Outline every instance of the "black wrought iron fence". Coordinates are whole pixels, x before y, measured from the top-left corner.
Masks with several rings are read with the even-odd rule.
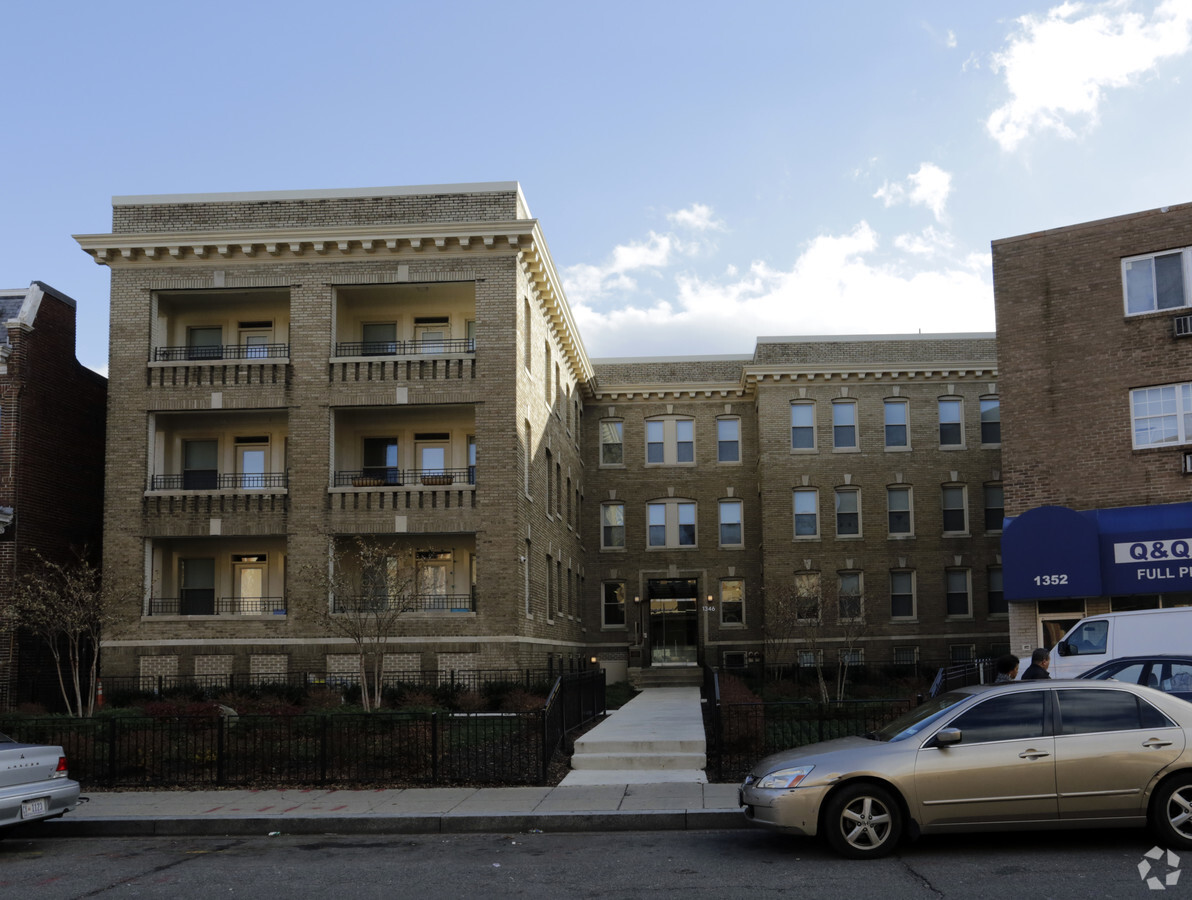
[[[604,713],[604,674],[600,669],[558,675],[545,705],[535,710],[502,712],[376,712],[369,714],[227,715],[213,709],[202,715],[115,715],[98,718],[0,718],[0,730],[19,740],[63,746],[72,777],[92,787],[201,787],[351,784],[356,785],[536,784],[545,782],[550,763],[566,732]]]
[[[270,343],[266,344],[170,346],[154,348],[153,361],[207,361],[228,359],[243,360],[257,360],[287,358],[289,354],[289,343]]]
[[[335,357],[465,354],[475,353],[475,340],[470,338],[462,339],[433,339],[347,342],[337,342],[335,346]]]
[[[743,779],[753,764],[765,756],[778,751],[834,738],[861,734],[878,729],[912,707],[913,701],[906,699],[877,699],[873,700],[845,700],[826,703],[803,701],[707,704],[705,712],[709,774],[716,782],[730,782]]]

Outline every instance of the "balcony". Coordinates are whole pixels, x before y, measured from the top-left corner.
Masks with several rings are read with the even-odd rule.
[[[287,607],[285,597],[216,598],[212,593],[197,590],[188,592],[181,598],[150,598],[148,616],[287,616]]]
[[[153,362],[244,360],[289,359],[289,343],[270,343],[265,344],[201,345],[155,347],[153,353]]]
[[[449,595],[445,594],[426,594],[404,597],[383,597],[367,596],[336,598],[333,607],[333,612],[339,614],[400,611],[401,612],[427,612],[472,613],[476,611],[475,597],[470,594]]]
[[[212,472],[201,471],[176,474],[151,476],[149,487],[149,491],[215,491],[222,490],[245,491],[258,491],[283,490],[288,488],[288,475],[284,473],[251,473],[223,474]]]
[[[455,339],[368,341],[338,342],[335,347],[335,357],[372,357],[385,356],[396,357],[432,355],[463,355],[475,353],[475,340],[471,338]]]
[[[449,486],[455,484],[475,486],[475,467],[457,469],[415,469],[403,470],[395,468],[368,468],[360,470],[337,471],[334,475],[334,487],[364,487],[427,486],[436,487]]]

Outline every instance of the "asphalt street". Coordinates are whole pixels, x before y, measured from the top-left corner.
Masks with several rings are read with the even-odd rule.
[[[6,896],[32,896],[42,900],[118,897],[155,898],[201,897],[306,898],[537,898],[789,898],[1005,898],[1192,897],[1192,882],[1178,882],[1157,894],[1140,877],[1139,864],[1153,844],[1146,831],[1100,831],[1036,834],[970,835],[923,839],[880,861],[856,862],[838,859],[816,841],[790,839],[758,829],[720,831],[372,836],[286,835],[242,837],[126,838],[11,837],[0,842],[0,891]],[[1151,869],[1165,875],[1172,870],[1165,858]]]

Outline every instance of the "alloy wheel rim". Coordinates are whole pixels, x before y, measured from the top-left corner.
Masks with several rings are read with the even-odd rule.
[[[1170,824],[1175,831],[1186,838],[1192,839],[1192,786],[1185,786],[1172,793],[1168,806],[1168,816]]]
[[[841,828],[845,839],[849,845],[862,850],[874,849],[880,846],[888,837],[892,822],[890,812],[883,803],[870,796],[859,798],[844,809],[841,818]]]

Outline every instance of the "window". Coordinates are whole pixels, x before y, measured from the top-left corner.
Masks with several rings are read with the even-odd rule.
[[[916,612],[914,586],[914,571],[890,571],[890,614],[892,619],[912,619],[916,617]]]
[[[392,355],[397,353],[396,338],[396,322],[386,323],[366,323],[362,325],[362,336],[361,355]]]
[[[694,420],[683,418],[663,418],[646,420],[646,464],[694,464]]]
[[[833,445],[835,449],[857,449],[857,422],[856,403],[849,401],[834,401],[832,405],[833,417]]]
[[[524,422],[523,455],[523,488],[526,496],[530,497],[531,477],[532,435],[530,422]]]
[[[889,487],[887,491],[888,509],[888,531],[890,536],[908,536],[913,534],[911,487]]]
[[[1188,305],[1185,286],[1186,249],[1123,260],[1122,271],[1127,315],[1132,315],[1168,309],[1180,308]]]
[[[720,624],[725,625],[744,625],[743,587],[745,582],[741,579],[725,579],[720,582]]]
[[[990,567],[987,571],[987,611],[989,615],[1008,615],[1008,605],[1003,593],[1003,569],[999,567]]]
[[[798,650],[798,665],[802,668],[809,668],[816,667],[822,659],[822,650]]]
[[[838,574],[838,615],[840,621],[853,620],[860,620],[863,616],[862,577],[860,572],[843,572]]]
[[[740,462],[740,419],[717,419],[717,461],[723,463]]]
[[[667,501],[647,503],[648,546],[653,548],[670,547],[694,547],[696,543],[696,503],[688,501]]]
[[[855,489],[836,488],[835,495],[836,532],[838,537],[843,536],[857,536],[861,535],[859,501],[859,490]]]
[[[183,442],[183,472],[182,487],[187,490],[215,490],[218,484],[218,442],[214,440],[188,440]]]
[[[203,326],[187,328],[187,358],[192,360],[211,359],[221,359],[223,355],[222,340],[222,328],[218,326]]]
[[[1166,717],[1140,698],[1126,692],[1106,689],[1064,689],[1056,692],[1061,722],[1060,734],[1081,734],[1172,727]]]
[[[815,408],[813,403],[793,403],[791,409],[791,425],[792,431],[791,444],[793,450],[815,449]]]
[[[179,560],[180,591],[179,611],[181,615],[213,615],[215,611],[215,558],[192,558]]]
[[[854,667],[864,665],[864,650],[861,648],[842,648],[839,652],[839,660],[841,665],[847,667]]]
[[[382,484],[399,484],[400,480],[398,471],[397,438],[393,437],[363,438],[362,458],[363,462],[362,475],[369,479],[381,479]]]
[[[1000,399],[995,397],[993,398],[984,398],[980,400],[981,444],[1001,444]]]
[[[1136,389],[1130,392],[1134,449],[1192,442],[1192,384],[1185,383]]]
[[[822,584],[820,572],[800,572],[795,574],[793,578],[794,598],[794,610],[797,621],[812,622],[820,619],[820,605]]]
[[[603,627],[625,627],[626,621],[625,586],[623,582],[604,582],[602,586],[603,600],[602,604],[603,614]]]
[[[893,651],[893,663],[897,666],[914,666],[918,664],[919,656],[919,647],[895,647]]]
[[[950,727],[958,728],[961,732],[961,743],[968,744],[1007,740],[1019,740],[1041,737],[1044,733],[1045,692],[1032,692],[995,696],[964,713],[949,723]]]
[[[885,442],[886,448],[908,448],[908,405],[906,401],[900,400],[886,400],[884,406]]]
[[[942,490],[943,529],[944,533],[967,533],[966,498],[966,489],[962,486],[944,486]]]
[[[721,546],[738,546],[743,544],[742,523],[742,501],[736,500],[722,500],[719,504],[719,516],[720,542]]]
[[[533,344],[532,329],[532,316],[530,303],[528,298],[523,300],[524,336],[524,344],[523,348],[524,360],[524,365],[528,373],[532,370],[532,348]]]
[[[984,488],[985,530],[989,532],[994,531],[1000,532],[1003,528],[1004,510],[1004,490],[1002,484],[986,484]]]
[[[975,654],[975,646],[971,644],[966,644],[962,645],[949,645],[949,661],[953,664],[958,664],[969,663],[973,661]]]
[[[958,399],[940,399],[938,403],[939,415],[939,442],[941,447],[963,447],[962,408],[962,402]]]
[[[971,617],[970,586],[969,569],[948,569],[946,573],[946,615],[952,617]]]
[[[601,422],[599,428],[601,444],[601,465],[623,465],[624,461],[623,452],[623,425],[622,421],[607,420]]]
[[[477,449],[475,435],[467,435],[467,442],[468,466],[468,484],[475,485],[475,474],[477,455]]]
[[[625,549],[624,503],[602,503],[601,512],[602,519],[601,542],[602,549]]]
[[[818,537],[818,491],[814,489],[795,489],[794,494],[794,505],[795,537]]]
[[[1109,621],[1105,619],[1093,619],[1080,624],[1066,641],[1069,655],[1105,655],[1107,651]]]
[[[549,407],[554,400],[551,376],[552,372],[551,349],[549,341],[544,343],[544,399]]]
[[[247,436],[235,438],[237,485],[244,490],[260,490],[267,487],[266,466],[269,447],[267,436]]]
[[[546,479],[545,502],[545,513],[549,518],[552,514],[552,505],[555,497],[554,480],[555,465],[553,459],[553,455],[551,450],[547,449],[545,452],[545,471]]]

